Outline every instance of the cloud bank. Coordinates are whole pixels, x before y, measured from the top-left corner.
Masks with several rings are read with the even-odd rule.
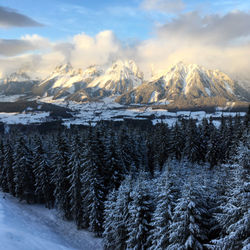
[[[0,69],[7,72],[23,65],[30,65],[36,73],[44,76],[53,70],[54,67],[63,62],[71,62],[73,66],[83,68],[95,64],[107,64],[118,58],[135,60],[143,71],[146,77],[150,77],[152,69],[155,71],[165,69],[181,60],[187,63],[197,63],[211,69],[219,69],[231,75],[239,75],[250,78],[250,12],[234,11],[223,15],[214,14],[202,16],[197,12],[191,12],[179,15],[175,18],[155,29],[155,37],[136,44],[130,47],[126,47],[123,42],[116,38],[115,34],[111,31],[107,30],[99,33],[92,37],[84,33],[76,35],[67,41],[52,42],[45,38],[36,35],[23,37],[18,40],[0,40]]]
[[[223,16],[213,14],[204,16],[199,15],[198,12],[192,12],[180,15],[176,18],[158,28],[156,32],[157,34],[155,38],[145,41],[138,46],[138,58],[145,71],[149,72],[151,66],[150,63],[154,65],[154,69],[160,68],[163,69],[179,61],[201,64],[212,69],[217,68],[231,74],[242,74],[250,76],[249,68],[250,62],[250,12],[233,11]]]
[[[0,6],[0,28],[20,27],[37,27],[42,26],[44,25],[36,21],[25,15],[19,13],[12,9]]]

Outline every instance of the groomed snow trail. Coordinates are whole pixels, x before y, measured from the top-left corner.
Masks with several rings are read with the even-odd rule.
[[[0,250],[71,250],[75,249],[90,250],[97,250],[102,249],[101,239],[94,238],[92,234],[83,230],[78,231],[73,223],[64,221],[58,217],[56,210],[49,210],[39,205],[30,205],[18,202],[15,198],[0,192]]]

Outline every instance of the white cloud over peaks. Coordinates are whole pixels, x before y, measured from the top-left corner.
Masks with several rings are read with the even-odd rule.
[[[21,40],[24,41],[28,42],[33,45],[36,49],[44,49],[46,50],[51,48],[52,44],[53,43],[49,41],[49,39],[42,37],[36,34],[32,34],[34,35],[25,35],[21,37]]]
[[[0,55],[7,56],[15,56],[21,54],[38,50],[40,50],[44,51],[49,49],[52,47],[52,43],[47,39],[42,37],[35,34],[31,36],[27,35],[20,38],[22,39],[0,39]]]
[[[112,31],[107,30],[99,33],[94,37],[89,36],[84,33],[74,36],[73,41],[73,48],[71,52],[71,62],[74,66],[81,67],[85,67],[94,64],[104,64],[113,59],[112,57],[120,53],[121,49],[121,44],[116,38]]]
[[[250,12],[234,11],[222,16],[216,14],[203,16],[196,12],[192,12],[180,15],[156,30],[157,37],[145,41],[137,47],[137,57],[141,66],[145,72],[150,72],[153,64],[155,69],[166,69],[171,65],[180,61],[201,64],[212,69],[217,68],[231,74],[244,74],[250,76],[249,68],[250,62]]]
[[[113,32],[109,30],[102,31],[94,36],[90,36],[84,33],[78,34],[73,37],[68,41],[53,42],[37,35],[25,36],[20,39],[11,42],[6,40],[0,40],[0,43],[6,47],[0,46],[0,70],[10,71],[14,67],[19,68],[23,65],[30,65],[33,71],[38,72],[41,76],[46,76],[59,64],[66,62],[70,62],[75,67],[80,68],[84,68],[94,64],[107,64],[119,58],[134,59],[143,71],[145,76],[150,77],[152,65],[155,71],[165,69],[181,60],[187,63],[197,63],[211,69],[217,68],[231,75],[234,74],[250,76],[249,66],[250,64],[250,12],[235,11],[222,15],[213,14],[203,16],[197,12],[191,12],[179,15],[160,27],[156,27],[155,37],[145,40],[130,47],[125,47],[122,42],[118,40]],[[35,51],[35,54],[30,54],[31,51]],[[16,45],[16,52],[13,50]]]
[[[246,36],[250,34],[250,12],[236,11],[230,12],[225,15],[221,16],[217,14],[202,16],[196,11],[183,14],[174,19],[170,22],[162,26],[158,31],[160,36],[164,36],[169,37],[174,35],[175,37],[180,39],[184,38],[192,41],[198,39],[199,43],[213,44],[222,45],[224,46],[226,42],[227,43],[231,42],[235,39]]]
[[[166,13],[177,12],[182,11],[185,7],[185,3],[181,0],[144,0],[141,6],[146,10],[154,10],[162,12],[168,12]]]
[[[45,38],[35,35],[26,35],[16,40],[0,40],[0,56],[4,54],[4,57],[0,58],[0,67],[1,71],[8,73],[23,67],[25,64],[25,68],[30,68],[34,71],[41,77],[47,76],[55,67],[62,63],[69,62],[75,67],[84,68],[94,64],[104,64],[108,63],[114,59],[123,57],[124,54],[120,41],[117,39],[112,31],[107,30],[99,33],[96,36],[92,37],[84,33],[76,35],[69,42],[60,42],[54,43]],[[33,52],[37,52],[32,54],[29,52]]]

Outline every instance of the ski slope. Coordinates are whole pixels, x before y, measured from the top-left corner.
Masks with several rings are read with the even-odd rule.
[[[49,210],[39,205],[29,205],[18,201],[14,198],[1,192],[0,193],[0,250],[53,250],[77,250],[81,249],[86,250],[95,250],[102,249],[101,239],[94,238],[92,234],[84,230],[78,231],[73,223],[64,221],[58,215],[56,210]]]

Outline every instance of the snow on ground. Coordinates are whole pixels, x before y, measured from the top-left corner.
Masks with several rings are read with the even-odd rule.
[[[30,205],[19,202],[14,198],[7,194],[0,192],[0,249],[7,250],[81,250],[97,250],[102,249],[102,239],[94,238],[91,233],[83,230],[77,230],[73,222],[67,222],[60,219],[55,209],[49,210],[39,205]]]
[[[209,88],[206,87],[205,90],[209,97],[210,95],[211,97],[211,92]]]
[[[0,102],[15,102],[17,101],[22,97],[26,95],[14,95],[8,96],[4,95],[0,95]]]
[[[0,113],[0,122],[2,122],[8,124],[28,124],[35,123],[44,122],[46,119],[50,114],[50,112],[30,112],[28,113]]]
[[[63,119],[63,124],[68,127],[72,124],[88,125],[90,121],[93,126],[99,121],[104,120],[120,121],[128,118],[135,119],[139,119],[147,117],[152,117],[153,114],[155,118],[152,122],[155,124],[161,122],[167,123],[170,126],[175,123],[179,116],[187,119],[190,117],[201,122],[204,117],[209,118],[212,116],[218,118],[222,116],[234,116],[237,114],[241,116],[245,116],[245,113],[226,112],[218,109],[215,113],[207,113],[203,111],[192,112],[188,111],[169,112],[164,109],[153,109],[152,107],[143,105],[136,105],[128,107],[117,103],[114,100],[116,96],[104,98],[102,101],[94,102],[89,102],[79,103],[71,101],[65,101],[61,99],[54,100],[50,97],[44,97],[39,99],[38,102],[52,103],[62,107],[70,108],[71,110],[75,111],[74,117],[69,119]],[[37,112],[28,112],[27,114],[9,113],[0,113],[0,122],[3,122],[7,124],[26,124],[44,122],[48,120],[49,112]]]
[[[160,93],[156,91],[152,91],[154,92],[151,94],[150,100],[149,98],[149,103],[156,102],[158,101],[158,97]]]
[[[233,91],[229,85],[225,80],[224,82],[226,90],[232,94],[233,94]]]

